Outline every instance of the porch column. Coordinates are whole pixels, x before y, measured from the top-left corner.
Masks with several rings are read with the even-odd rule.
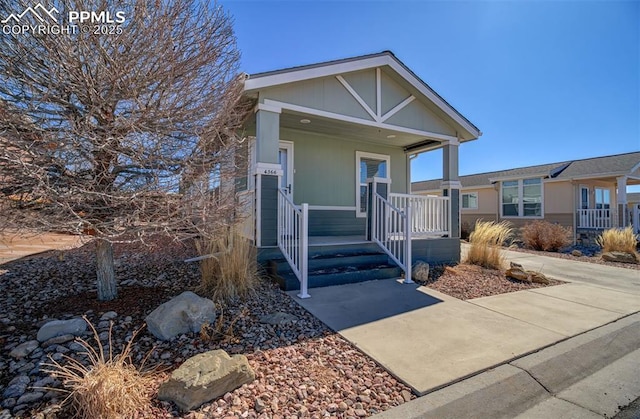
[[[614,221],[614,227],[626,227],[629,223],[627,207],[627,196],[626,192],[627,184],[627,176],[622,176],[617,178],[617,215]]]
[[[443,192],[443,196],[450,197],[450,223],[451,237],[456,238],[460,238],[460,194],[461,184],[459,180],[458,169],[458,160],[459,142],[448,141],[443,148],[443,180],[441,186]]]
[[[256,193],[256,243],[258,247],[271,246],[277,246],[277,216],[278,190],[282,173],[278,158],[280,124],[279,120],[281,109],[259,104],[256,113]]]

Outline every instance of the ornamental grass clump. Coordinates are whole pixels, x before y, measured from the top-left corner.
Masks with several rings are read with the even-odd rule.
[[[571,242],[569,229],[557,224],[551,223],[547,221],[537,220],[525,225],[522,229],[522,239],[526,247],[536,250],[551,252],[557,252],[562,248],[568,246]]]
[[[501,248],[504,243],[513,236],[513,230],[508,222],[503,221],[499,223],[491,222],[478,221],[475,225],[474,231],[470,234],[469,239],[470,246],[465,261],[467,263],[477,265],[491,269],[501,269],[504,262],[504,255]]]
[[[151,401],[157,389],[158,373],[152,370],[140,368],[133,365],[131,357],[132,344],[139,330],[135,332],[122,351],[114,356],[112,349],[111,328],[109,332],[109,341],[108,356],[94,326],[84,317],[92,329],[97,348],[95,348],[83,339],[76,340],[86,351],[79,354],[87,356],[87,362],[82,362],[64,354],[63,358],[66,362],[61,363],[50,358],[51,363],[46,363],[44,371],[62,382],[64,389],[54,389],[68,394],[63,404],[70,407],[75,417],[84,419],[105,418],[153,418]]]
[[[199,254],[208,256],[200,261],[201,281],[199,288],[200,293],[215,301],[227,301],[239,297],[246,296],[255,290],[259,283],[259,272],[255,248],[250,241],[240,235],[235,229],[231,229],[227,236],[220,236],[207,240],[201,240],[195,244]]]
[[[638,256],[637,249],[638,240],[631,227],[629,227],[622,229],[616,228],[605,230],[596,240],[597,244],[601,247],[604,253],[611,252],[620,252],[632,254]]]

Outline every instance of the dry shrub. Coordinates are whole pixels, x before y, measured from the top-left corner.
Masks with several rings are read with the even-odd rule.
[[[158,374],[153,371],[135,367],[132,363],[131,356],[132,344],[139,330],[135,332],[120,354],[114,356],[112,349],[111,328],[109,332],[109,352],[107,357],[95,327],[83,316],[92,329],[97,349],[83,339],[76,340],[87,350],[81,354],[88,356],[88,364],[65,355],[64,359],[68,361],[64,365],[50,358],[51,362],[44,365],[50,369],[45,369],[52,377],[62,380],[65,390],[55,389],[69,394],[63,404],[69,403],[76,417],[87,419],[102,418],[114,419],[136,417],[140,418],[153,417],[151,410],[151,401],[156,389]]]
[[[239,297],[245,296],[255,289],[259,281],[259,274],[255,248],[250,241],[243,237],[234,229],[230,229],[228,236],[221,236],[208,240],[201,240],[196,243],[197,252],[203,255],[211,255],[201,261],[201,282],[199,291],[213,300],[227,301]]]
[[[616,228],[605,230],[596,240],[597,244],[602,248],[603,252],[623,252],[633,254],[637,256],[636,248],[638,241],[633,231],[632,227],[628,227],[623,229]]]
[[[562,248],[569,245],[571,242],[569,229],[556,224],[541,220],[537,220],[526,224],[521,230],[521,233],[525,246],[535,250],[556,252]]]
[[[469,239],[470,245],[465,261],[467,263],[481,266],[492,269],[500,269],[504,261],[504,256],[501,249],[502,245],[512,236],[513,232],[510,223],[504,221],[499,223],[492,222],[477,221],[475,225],[474,230],[470,235]]]

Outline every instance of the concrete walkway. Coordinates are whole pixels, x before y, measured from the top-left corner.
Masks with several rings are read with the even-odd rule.
[[[364,352],[421,395],[425,394],[571,337],[640,311],[640,271],[514,252],[508,252],[508,257],[530,269],[540,270],[546,274],[570,283],[558,286],[462,301],[445,295],[429,288],[402,284],[395,280],[374,281],[311,290],[312,299],[297,300],[301,305]]]
[[[0,236],[0,265],[10,261],[51,250],[59,250],[72,248],[80,245],[80,237],[69,235],[50,233],[30,236],[12,235],[8,234]]]

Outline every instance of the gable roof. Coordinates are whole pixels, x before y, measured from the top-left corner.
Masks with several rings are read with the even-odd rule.
[[[640,166],[640,152],[629,153],[568,161],[526,167],[461,176],[459,180],[464,188],[473,187],[490,186],[499,180],[514,179],[528,177],[541,177],[562,180],[621,175],[629,174]],[[441,178],[432,180],[412,182],[412,191],[427,191],[440,189]]]
[[[474,139],[482,135],[481,131],[472,123],[445,100],[395,56],[391,51],[383,51],[383,52],[324,62],[308,65],[298,66],[277,70],[246,75],[245,86],[245,92],[250,92],[283,84],[307,80],[314,78],[339,75],[344,73],[385,66],[389,66],[407,82],[420,92],[423,96],[432,102],[461,127],[467,134],[468,139]]]

